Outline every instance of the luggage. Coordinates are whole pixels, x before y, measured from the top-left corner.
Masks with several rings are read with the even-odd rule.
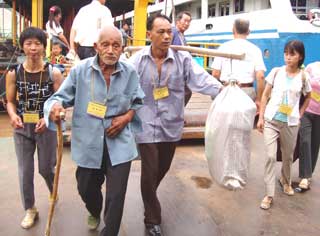
[[[211,175],[215,181],[224,186],[233,189],[241,189],[246,184],[248,176],[251,146],[251,131],[253,127],[256,113],[256,106],[252,99],[236,85],[230,84],[216,97],[211,106],[207,117],[205,133],[205,154],[208,161],[209,170]]]

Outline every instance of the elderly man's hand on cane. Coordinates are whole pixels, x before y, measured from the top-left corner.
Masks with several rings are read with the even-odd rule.
[[[50,113],[50,119],[57,124],[62,120],[64,120],[65,116],[63,115],[67,112],[65,110],[60,103],[55,103],[52,107]]]

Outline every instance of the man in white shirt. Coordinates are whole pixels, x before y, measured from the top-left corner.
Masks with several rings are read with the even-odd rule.
[[[106,0],[92,0],[91,3],[81,8],[74,19],[71,29],[70,34],[70,51],[75,55],[76,44],[78,44],[77,53],[80,59],[84,59],[88,57],[94,56],[96,53],[93,46],[100,29],[105,25],[109,24],[113,24],[112,16],[110,10],[105,6]]]
[[[215,78],[219,78],[222,83],[227,84],[231,77],[237,79],[239,85],[255,102],[257,106],[259,106],[262,94],[264,87],[264,73],[266,70],[263,59],[262,54],[260,49],[252,43],[247,40],[247,36],[248,36],[250,32],[249,27],[249,21],[242,19],[236,19],[233,26],[233,31],[234,39],[223,44],[219,48],[220,51],[227,52],[232,52],[238,54],[246,53],[244,60],[240,60],[216,57],[212,65],[212,74]],[[253,86],[254,80],[257,80],[257,93]]]

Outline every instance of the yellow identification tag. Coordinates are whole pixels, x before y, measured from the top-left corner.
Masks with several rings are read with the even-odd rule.
[[[292,111],[292,107],[285,104],[281,104],[279,108],[279,112],[280,112],[289,116],[291,115]]]
[[[169,96],[169,90],[167,86],[163,87],[157,88],[156,87],[153,91],[154,100],[159,100],[165,98]]]
[[[105,116],[107,110],[107,106],[94,102],[89,102],[87,109],[87,114],[91,115],[98,118],[103,119]]]
[[[320,94],[314,91],[312,91],[311,94],[311,98],[317,102],[319,103],[320,101]]]
[[[30,113],[27,112],[23,114],[23,122],[26,123],[38,123],[38,122],[40,119],[39,113]]]

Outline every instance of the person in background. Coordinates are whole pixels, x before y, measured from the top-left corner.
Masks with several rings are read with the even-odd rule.
[[[51,39],[52,44],[57,43],[61,44],[61,45],[63,49],[63,53],[65,56],[69,49],[69,44],[64,34],[63,28],[61,26],[62,12],[60,7],[58,6],[51,6],[49,10],[49,19],[47,23],[46,24],[46,30],[48,34],[50,41]]]
[[[139,85],[139,78],[133,66],[125,62],[119,60],[122,49],[122,34],[114,25],[103,26],[94,45],[98,55],[82,61],[71,69],[70,73],[61,87],[45,104],[45,117],[49,128],[51,124],[48,118],[55,122],[60,120],[59,113],[68,107],[74,106],[72,124],[71,155],[77,165],[76,176],[78,191],[89,213],[87,221],[89,230],[95,230],[99,226],[102,207],[105,205],[104,215],[105,226],[100,233],[101,236],[117,236],[120,228],[131,162],[138,155],[133,130],[141,129],[141,125],[135,113],[142,106],[144,95]],[[106,178],[106,189],[105,204],[103,202],[102,186]]]
[[[71,28],[70,35],[70,53],[67,57],[70,57],[70,54],[74,57],[76,52],[81,60],[90,57],[97,55],[94,47],[95,40],[99,31],[104,25],[109,24],[113,24],[113,19],[110,10],[105,6],[106,0],[92,0],[91,4],[88,4],[81,8],[75,17]]]
[[[147,46],[143,49],[135,53],[129,60],[134,66],[140,77],[140,84],[146,96],[144,100],[145,104],[137,113],[142,122],[142,132],[136,134],[136,140],[138,144],[141,158],[141,190],[144,207],[144,222],[149,235],[162,235],[160,226],[161,222],[161,208],[159,200],[157,196],[157,190],[162,180],[170,168],[174,155],[177,143],[181,139],[184,122],[184,112],[185,83],[193,91],[212,96],[216,96],[222,90],[222,85],[193,60],[190,53],[172,50],[170,47],[172,40],[172,28],[170,19],[166,16],[161,14],[157,14],[148,18],[147,23],[147,35],[151,42],[151,46]]]
[[[26,213],[21,223],[21,227],[27,229],[33,226],[38,217],[38,211],[35,205],[34,184],[34,153],[37,148],[39,173],[45,180],[51,194],[53,190],[54,170],[56,159],[56,147],[57,143],[56,136],[56,132],[47,129],[45,123],[43,116],[43,107],[44,103],[59,87],[63,79],[59,70],[50,66],[43,61],[43,54],[45,51],[47,40],[46,34],[40,28],[29,27],[22,32],[19,41],[20,45],[26,56],[25,61],[14,70],[8,72],[7,79],[7,97],[8,101],[7,108],[11,124],[14,129],[14,141],[18,164],[19,182],[22,201]]]
[[[54,67],[59,69],[62,74],[65,72],[65,68],[64,64],[68,62],[67,61],[66,59],[62,54],[62,47],[60,43],[59,42],[55,42],[54,44],[53,42],[51,53],[48,59],[48,60]]]
[[[291,186],[291,168],[293,160],[293,155],[296,143],[299,127],[300,119],[303,115],[308,105],[310,98],[311,87],[308,74],[303,71],[301,67],[305,58],[305,51],[303,43],[297,40],[286,42],[284,49],[284,57],[285,65],[279,68],[273,68],[266,79],[266,86],[263,92],[257,129],[264,134],[264,140],[267,156],[264,175],[265,189],[266,194],[259,207],[267,211],[273,203],[275,188],[275,169],[277,148],[281,148],[282,156],[282,163],[281,176],[279,180],[285,194],[290,196],[294,195],[294,191]],[[305,94],[305,100],[299,109],[299,104],[301,94]],[[280,147],[277,146],[277,138],[280,138]]]
[[[226,52],[231,52],[236,54],[240,54],[245,53],[245,58],[241,60],[232,59],[219,57],[215,57],[212,66],[212,74],[215,78],[219,78],[224,84],[228,84],[231,74],[238,80],[238,84],[242,89],[256,104],[258,111],[261,98],[264,87],[264,73],[266,69],[261,51],[257,46],[247,40],[247,36],[248,36],[250,32],[249,28],[250,24],[248,20],[242,19],[235,19],[233,26],[233,33],[234,39],[223,44],[219,47],[219,51]],[[257,82],[257,92],[255,91],[254,84],[255,79]]]
[[[172,45],[179,45],[186,46],[187,44],[186,40],[184,36],[184,32],[189,28],[191,20],[191,13],[187,11],[183,11],[179,13],[178,12],[176,19],[176,25],[172,28],[173,36],[172,41]],[[187,85],[185,87],[185,106],[186,106],[190,99],[192,95],[192,91],[189,89]]]
[[[301,123],[299,132],[300,134],[300,139],[299,172],[299,176],[301,179],[299,186],[302,189],[309,189],[313,172],[314,172],[318,157],[319,153],[320,139],[320,62],[315,62],[308,64],[305,70],[310,76],[310,81],[312,89],[311,95],[311,99],[309,105],[306,110],[301,119]]]
[[[128,40],[132,40],[132,38],[129,34],[130,27],[129,27],[128,23],[124,21],[120,30],[122,34],[123,43],[123,47],[129,46],[128,45]]]

